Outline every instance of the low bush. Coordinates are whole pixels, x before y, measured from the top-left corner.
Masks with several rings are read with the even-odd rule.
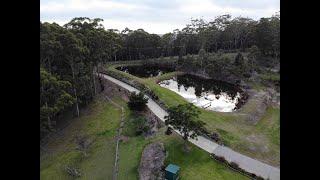
[[[237,170],[241,169],[240,168],[238,164],[234,162],[230,162],[229,165],[233,168]]]
[[[215,159],[222,163],[227,163],[226,159],[224,157],[220,156],[216,156]]]
[[[81,177],[81,175],[80,171],[76,168],[68,166],[67,167],[66,165],[65,170],[70,176],[77,178],[75,177]]]
[[[143,117],[137,117],[133,120],[135,131],[135,135],[138,136],[144,133],[149,133],[147,132],[151,129],[150,128],[147,124],[147,120]]]
[[[219,134],[215,132],[211,132],[211,133],[205,128],[203,128],[202,131],[202,135],[216,142],[221,145],[222,143],[223,145],[222,139],[221,139]]]
[[[171,127],[167,127],[167,129],[165,133],[167,135],[173,134],[172,133],[172,128]]]
[[[256,180],[263,180],[265,179],[260,176],[257,176],[256,174],[248,172],[240,167],[239,166],[237,163],[233,162],[228,162],[224,157],[215,155],[216,154],[211,153],[210,156],[217,161],[220,162],[236,171],[237,171]]]
[[[138,94],[134,92],[130,94],[128,105],[129,109],[136,111],[140,111],[144,110],[148,101],[148,98],[145,97],[144,93],[139,92],[141,93],[138,93]]]

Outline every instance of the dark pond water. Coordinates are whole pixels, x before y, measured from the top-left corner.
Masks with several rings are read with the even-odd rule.
[[[176,76],[171,79],[162,81],[158,84],[161,86],[177,93],[183,97],[188,101],[199,107],[210,110],[214,111],[225,112],[230,112],[234,111],[239,108],[244,102],[247,96],[240,88],[234,85],[225,82],[202,78],[194,75],[185,74],[185,75]]]
[[[126,72],[135,76],[145,78],[157,76],[159,76],[162,74],[172,72],[176,70],[173,67],[160,65],[141,65],[139,66],[127,66],[117,67],[116,69],[120,70],[121,71]]]

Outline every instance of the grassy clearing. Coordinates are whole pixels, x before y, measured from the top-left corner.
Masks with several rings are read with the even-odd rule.
[[[279,149],[279,145],[275,144],[277,136],[274,136],[274,139],[270,139],[270,131],[273,130],[275,135],[280,133],[280,129],[275,129],[271,127],[262,125],[264,128],[258,128],[251,124],[246,121],[243,115],[235,113],[225,113],[208,111],[200,108],[199,109],[201,113],[199,118],[206,123],[206,127],[208,130],[218,132],[221,136],[226,145],[230,147],[235,150],[250,156],[254,158],[257,158],[273,165],[279,165],[280,161],[280,158],[273,158],[280,156]],[[146,83],[165,104],[169,106],[175,105],[183,103],[187,103],[187,101],[176,93],[169,90],[161,87],[154,83],[151,86],[152,82]],[[275,112],[268,112],[267,110],[266,114],[273,114],[269,116],[269,121],[274,122],[279,121],[279,115]],[[248,104],[246,108],[247,111],[252,111],[257,106],[254,106],[254,102]],[[248,141],[248,136],[251,135],[258,137],[259,138],[249,139]],[[261,149],[260,146],[267,146],[267,149]]]
[[[280,152],[279,139],[280,129],[263,124],[260,123],[256,126],[246,121],[245,116],[240,114],[255,110],[256,106],[254,101],[246,103],[243,107],[244,111],[237,113],[228,113],[208,111],[203,109],[199,109],[201,113],[199,118],[206,123],[206,128],[210,131],[214,131],[219,133],[225,144],[235,150],[252,157],[263,161],[272,165],[278,166],[280,163]],[[140,78],[115,70],[113,66],[109,66],[107,69],[116,73],[121,73],[126,77],[142,83],[148,87],[149,87],[168,107],[188,102],[185,99],[176,93],[161,87],[156,83],[162,80],[170,78],[177,74],[181,74],[183,72],[175,72],[164,74],[162,76],[150,78]],[[275,124],[280,121],[279,110],[270,110],[270,106],[261,121],[262,122],[266,122],[268,120],[271,124]],[[255,84],[256,89],[264,89],[263,84]]]
[[[266,113],[263,118],[259,121],[257,125],[257,129],[260,131],[264,131],[269,137],[270,139],[273,143],[274,144],[279,146],[280,144],[280,110],[279,108],[269,107],[266,112]]]
[[[238,179],[236,180],[245,179],[250,179],[246,177],[229,169],[223,165],[215,161],[210,157],[208,153],[205,152],[201,149],[197,147],[193,146],[192,147],[191,151],[187,153],[183,151],[183,142],[180,137],[173,136],[165,145],[169,155],[166,160],[166,164],[173,163],[179,165],[181,168],[181,176],[183,180],[192,179]]]
[[[115,151],[115,142],[114,137],[116,134],[116,130],[119,125],[120,111],[114,105],[102,100],[97,99],[89,105],[86,113],[79,118],[75,119],[73,123],[65,129],[62,137],[50,142],[48,148],[52,153],[46,153],[41,156],[40,178],[44,180],[51,179],[74,179],[65,172],[64,167],[66,165],[72,166],[77,168],[81,171],[82,175],[79,179],[112,179],[112,175]],[[183,142],[180,136],[174,135],[168,136],[164,134],[166,127],[161,128],[157,134],[151,138],[146,139],[141,136],[136,136],[133,124],[136,116],[133,116],[123,100],[119,97],[114,97],[113,101],[125,107],[125,115],[126,119],[123,131],[123,135],[128,136],[128,141],[120,143],[119,151],[120,155],[118,180],[134,180],[138,179],[138,169],[142,152],[144,147],[151,142],[160,141],[164,143],[168,153],[166,163],[175,163],[182,167],[181,172],[182,179],[249,179],[235,172],[212,160],[208,153],[190,144],[192,152],[186,153],[182,150]],[[74,137],[77,135],[85,135],[95,140],[88,150],[88,157],[84,157],[76,148]]]
[[[264,80],[275,81],[280,81],[280,74],[278,73],[273,73],[269,72],[269,73],[262,74],[261,73],[260,78]]]
[[[40,178],[45,180],[50,179],[74,179],[68,175],[64,169],[66,165],[79,169],[82,175],[79,179],[112,179],[112,173],[114,161],[115,147],[115,142],[114,137],[116,134],[116,130],[119,126],[120,110],[104,100],[97,99],[89,105],[87,113],[76,119],[74,121],[70,126],[63,130],[64,134],[63,136],[50,142],[47,149],[52,153],[46,153],[41,156],[40,169]],[[94,142],[90,146],[87,153],[89,155],[85,158],[82,153],[76,149],[75,136],[86,136]]]
[[[120,149],[119,174],[118,179],[123,180],[133,180],[138,179],[138,169],[142,152],[145,146],[150,143],[158,141],[163,142],[167,151],[168,155],[165,161],[166,164],[173,163],[179,165],[181,168],[181,179],[185,180],[192,179],[248,179],[248,178],[227,168],[219,163],[211,159],[208,153],[198,148],[192,144],[188,144],[191,146],[191,151],[187,153],[183,151],[183,141],[181,137],[175,134],[169,136],[165,135],[166,128],[164,127],[159,130],[156,135],[150,138],[145,138],[141,136],[134,136],[134,130],[132,124],[135,120],[133,116],[127,113],[126,124],[125,122],[124,132],[128,137],[128,141],[120,143]]]

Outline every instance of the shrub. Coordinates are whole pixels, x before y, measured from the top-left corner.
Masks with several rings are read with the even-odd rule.
[[[240,170],[240,168],[238,164],[234,162],[231,162],[229,165],[233,168],[237,170]]]
[[[77,169],[73,167],[66,166],[65,169],[65,170],[70,176],[75,177],[80,177],[81,175],[80,171]]]
[[[258,176],[254,179],[259,180],[264,180],[264,178],[260,176]]]
[[[136,132],[135,131],[136,136],[141,135],[143,133],[147,133],[150,129],[148,125],[146,125],[146,119],[142,117],[138,117],[134,119],[134,125]]]
[[[221,156],[217,156],[214,158],[222,163],[226,163],[227,162],[225,158]]]
[[[221,142],[219,141],[221,140],[218,133],[213,132],[212,134],[211,132],[210,138],[217,142]]]
[[[145,108],[148,101],[148,98],[145,97],[143,92],[142,94],[141,92],[138,94],[134,92],[130,94],[128,105],[129,109],[136,111],[141,111],[145,109],[143,108]]]
[[[170,127],[168,127],[165,133],[167,135],[168,135],[172,134],[172,128]]]
[[[259,180],[263,180],[265,179],[260,176],[257,176],[256,174],[248,172],[245,170],[241,168],[240,168],[238,164],[234,162],[230,162],[230,163],[223,157],[222,156],[218,156],[212,153],[213,154],[210,154],[211,157],[220,162],[232,168],[232,169],[237,171],[248,176],[249,176],[254,179]]]

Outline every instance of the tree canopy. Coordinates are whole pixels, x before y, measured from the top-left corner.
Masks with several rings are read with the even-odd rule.
[[[188,140],[188,138],[192,138],[193,139],[200,135],[204,127],[205,123],[199,120],[198,119],[200,112],[192,103],[187,103],[189,104],[182,104],[168,108],[168,116],[165,116],[165,124],[173,126],[173,128],[178,130],[182,135],[184,140]]]
[[[258,57],[262,56],[267,56],[280,57],[280,16],[276,15],[268,18],[262,18],[257,21],[249,18],[239,17],[232,18],[230,14],[219,16],[208,22],[203,19],[192,19],[190,23],[180,30],[176,29],[161,36],[156,34],[148,33],[142,29],[132,30],[127,28],[120,32],[114,29],[106,29],[102,24],[103,19],[97,18],[92,19],[85,17],[76,17],[63,26],[54,23],[40,22],[40,72],[41,76],[40,109],[43,119],[50,119],[48,122],[59,112],[63,111],[66,107],[72,106],[76,115],[80,116],[80,107],[90,102],[96,94],[96,90],[95,73],[100,65],[110,61],[143,59],[156,58],[163,56],[179,56],[179,64],[187,64],[192,68],[200,69],[202,71],[206,72],[211,76],[225,76],[234,73],[235,67],[243,68],[245,63],[249,63],[253,68]],[[244,51],[248,49],[250,51],[247,59],[238,58],[234,64],[235,60],[220,54],[224,51]],[[186,55],[195,55],[198,54],[200,58],[194,58],[190,56],[183,58]],[[209,53],[215,53],[215,56],[208,56]],[[58,89],[54,91],[50,90],[51,88]]]
[[[129,98],[128,106],[131,110],[140,111],[144,110],[144,108],[145,108],[148,101],[148,98],[145,97],[144,93],[137,93],[133,92],[133,94],[132,92]]]

